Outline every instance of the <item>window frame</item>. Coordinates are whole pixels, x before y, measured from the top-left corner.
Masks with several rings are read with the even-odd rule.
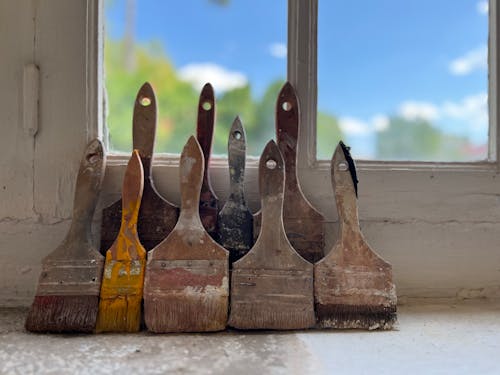
[[[439,162],[356,160],[359,179],[360,218],[363,222],[372,224],[379,223],[454,223],[458,221],[475,225],[484,222],[495,223],[500,220],[490,209],[500,190],[496,178],[500,170],[498,152],[500,145],[498,122],[497,88],[500,75],[497,59],[498,44],[497,31],[500,15],[496,0],[489,0],[489,118],[490,130],[489,160],[476,162]],[[301,105],[297,167],[298,176],[303,192],[313,205],[321,209],[334,236],[337,217],[330,176],[330,160],[318,160],[316,156],[316,89],[317,85],[316,66],[316,49],[307,46],[316,46],[316,33],[318,0],[288,0],[288,78],[296,87]],[[87,85],[89,102],[87,106],[88,117],[95,129],[90,134],[106,140],[104,121],[105,105],[99,104],[104,96],[102,57],[103,29],[103,0],[88,0],[88,68]],[[155,154],[153,172],[157,186],[162,194],[175,203],[179,203],[178,164],[180,155],[166,154]],[[104,207],[119,197],[121,181],[128,159],[128,155],[110,153],[107,160],[107,169],[102,203]],[[216,156],[211,159],[210,176],[215,191],[223,203],[229,194],[227,157]],[[247,200],[251,210],[256,211],[260,205],[258,186],[258,157],[247,157],[245,187]],[[388,237],[381,245],[391,247]],[[471,214],[470,207],[481,207]],[[434,201],[430,207],[422,203]],[[327,238],[327,247],[333,245]]]
[[[288,59],[288,78],[297,88],[301,106],[301,124],[316,124],[317,108],[317,37],[318,15],[318,0],[289,0]],[[488,141],[488,160],[473,162],[443,162],[421,161],[405,161],[357,160],[357,167],[362,170],[378,169],[392,169],[397,170],[401,168],[432,170],[438,169],[462,170],[467,171],[471,169],[495,171],[499,170],[499,160],[500,140],[498,128],[499,108],[497,104],[497,92],[499,85],[500,74],[497,60],[499,45],[497,34],[500,14],[496,0],[489,0],[488,28],[489,32],[488,45],[488,96],[489,118]],[[300,145],[304,151],[299,158],[299,164],[304,168],[325,168],[325,160],[317,159],[316,146],[316,126],[302,126]],[[327,167],[330,161],[326,161]]]
[[[316,148],[317,86],[317,44],[318,0],[288,0],[288,39],[287,78],[296,88],[301,107],[301,118],[299,132],[298,159],[297,163],[299,170],[329,171],[331,161],[317,158]],[[360,171],[371,171],[388,170],[396,172],[402,170],[428,171],[434,173],[441,171],[495,173],[500,171],[500,134],[498,121],[500,106],[497,105],[500,74],[500,67],[497,61],[499,42],[497,35],[500,13],[497,0],[489,0],[488,81],[489,130],[488,135],[488,160],[471,162],[393,161],[369,160],[357,159],[357,166]],[[103,0],[87,0],[87,14],[88,20],[87,57],[88,73],[87,86],[89,97],[87,101],[87,117],[91,125],[90,137],[99,137],[107,143],[108,136],[105,124],[105,94],[103,78],[103,44],[104,30]],[[176,167],[179,156],[174,154],[158,154],[155,156],[156,166]],[[215,156],[212,161],[212,173],[227,166],[227,158]],[[126,163],[127,155],[110,152],[109,159],[111,165]],[[247,167],[257,168],[258,158],[249,156]]]

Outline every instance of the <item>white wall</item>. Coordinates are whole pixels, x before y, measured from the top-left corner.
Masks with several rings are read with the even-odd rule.
[[[0,171],[0,303],[14,304],[25,303],[31,298],[38,275],[40,259],[63,238],[71,212],[73,184],[81,153],[87,141],[88,129],[85,110],[85,76],[86,6],[84,1],[9,1],[0,1],[0,120],[2,132],[0,139],[1,158]],[[22,87],[23,66],[32,63],[38,64],[40,71],[39,130],[34,137],[23,129]]]
[[[81,153],[95,127],[88,112],[90,98],[93,88],[88,83],[88,47],[87,14],[89,8],[86,0],[2,0],[0,6],[0,151],[0,305],[28,304],[33,296],[40,268],[40,260],[61,241],[68,227],[71,214],[73,186]],[[360,215],[367,240],[392,264],[400,296],[463,297],[500,297],[500,177],[492,167],[470,168],[458,166],[454,168],[427,167],[403,168],[384,164],[379,166],[367,165],[360,167]],[[336,215],[327,164],[321,163],[315,168],[300,170],[306,196],[328,216],[330,243],[335,234]],[[35,62],[40,68],[39,131],[34,137],[23,129],[22,87],[23,66]],[[164,159],[157,162],[154,172],[160,192],[178,202],[178,179],[175,163]],[[112,202],[119,194],[124,165],[123,159],[113,157],[109,160],[101,206]],[[223,199],[227,189],[227,174],[223,162],[214,161],[213,186]],[[256,209],[258,205],[255,163],[250,163],[247,175],[247,191],[251,206]]]

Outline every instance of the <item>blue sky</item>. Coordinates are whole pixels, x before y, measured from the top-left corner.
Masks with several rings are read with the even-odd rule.
[[[479,145],[487,142],[487,112],[486,108],[487,80],[486,56],[487,32],[487,3],[483,0],[362,0],[319,0],[318,66],[319,93],[318,98],[319,109],[337,115],[350,143],[366,150],[363,156],[370,157],[376,132],[384,128],[390,115],[401,115],[410,119],[419,117],[427,119],[446,132],[469,137],[473,144]],[[163,1],[137,0],[136,39],[140,42],[160,40],[169,56],[185,78],[197,86],[209,79],[218,92],[249,82],[258,97],[272,80],[286,77],[286,29],[287,13],[286,0],[233,0],[225,7],[217,6],[207,0]],[[115,0],[106,12],[107,32],[112,38],[122,37],[124,22],[124,0]]]
[[[442,0],[382,0],[361,2],[345,0],[323,1],[319,5],[318,59],[319,79],[319,108],[331,109],[342,118],[344,126],[359,143],[365,137],[368,144],[373,139],[372,128],[384,126],[384,115],[399,114],[409,118],[425,117],[448,133],[468,136],[474,144],[484,144],[487,139],[486,93],[487,89],[486,49],[488,28],[487,3],[483,1],[465,0],[446,1]]]
[[[136,39],[140,42],[147,42],[153,39],[162,41],[167,53],[177,68],[181,69],[190,64],[214,63],[228,72],[238,72],[244,75],[251,84],[256,95],[261,94],[272,80],[286,77],[286,59],[273,57],[269,50],[273,44],[286,44],[287,38],[287,0],[255,0],[249,1],[233,0],[226,6],[218,6],[208,0],[163,1],[145,0],[137,0]],[[108,35],[115,38],[123,36],[125,0],[115,0],[106,14]],[[217,91],[217,85],[215,81],[213,86]]]

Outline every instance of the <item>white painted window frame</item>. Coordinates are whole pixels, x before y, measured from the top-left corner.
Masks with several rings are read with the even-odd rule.
[[[317,44],[318,0],[289,0],[288,59],[288,78],[296,87],[300,97],[302,119],[301,147],[303,151],[300,159],[302,167],[322,167],[325,163],[316,159],[316,127],[309,124],[316,124],[317,104]],[[488,59],[489,75],[489,148],[487,161],[463,163],[411,162],[406,161],[388,162],[362,160],[358,161],[358,167],[362,169],[399,168],[403,167],[424,169],[447,168],[454,170],[462,168],[466,170],[479,168],[480,169],[497,170],[499,158],[498,153],[500,139],[497,139],[498,129],[497,117],[498,119],[497,90],[499,77],[497,59],[498,42],[497,37],[497,28],[499,17],[499,13],[496,0],[489,0],[489,55]]]
[[[318,160],[316,156],[317,75],[317,24],[318,0],[288,0],[288,80],[292,82],[296,88],[300,99],[301,109],[301,120],[298,164],[301,169],[317,169],[322,170],[329,168],[329,161]],[[499,159],[500,139],[498,129],[497,87],[500,76],[497,61],[498,41],[496,37],[499,14],[496,0],[489,0],[489,148],[487,161],[459,163],[404,161],[395,162],[359,160],[358,165],[359,170],[376,170],[385,169],[389,170],[412,169],[435,171],[450,170],[467,172],[471,170],[495,172],[499,169]],[[88,0],[88,30],[87,57],[88,75],[87,86],[89,97],[87,103],[88,118],[95,124],[90,136],[97,136],[106,140],[107,138],[104,116],[103,99],[103,13],[101,0]],[[162,154],[155,159],[162,165],[176,164],[179,156]],[[112,165],[125,162],[126,156],[111,155]],[[214,158],[214,170],[225,165],[225,158]],[[257,159],[251,159],[249,167],[256,167]]]

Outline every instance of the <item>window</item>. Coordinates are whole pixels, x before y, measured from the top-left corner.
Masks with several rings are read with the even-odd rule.
[[[359,158],[385,160],[470,161],[486,160],[488,155],[487,58],[488,46],[488,2],[464,0],[435,2],[431,0],[413,1],[383,0],[365,3],[362,8],[356,2],[319,0],[318,17],[318,157],[329,157],[331,152],[325,140],[338,137],[339,132],[353,147],[354,155]]]
[[[190,134],[195,132],[198,98],[201,89],[206,82],[212,83],[217,97],[216,106],[217,118],[213,149],[214,154],[226,154],[228,132],[236,115],[240,116],[247,131],[247,152],[251,155],[259,155],[268,139],[274,136],[274,104],[278,93],[286,78],[286,21],[287,7],[286,0],[264,1],[191,0],[184,2],[161,2],[150,0],[105,0],[106,32],[104,47],[105,79],[108,101],[108,112],[107,123],[110,135],[110,146],[113,151],[131,151],[131,124],[133,104],[136,92],[143,82],[148,81],[154,86],[157,97],[159,113],[156,146],[156,152],[177,154],[181,152],[184,143]]]
[[[249,140],[248,154],[259,155],[263,145],[274,134],[274,101],[284,79],[285,61],[288,56],[288,77],[300,92],[303,116],[302,147],[311,166],[318,159],[329,159],[334,145],[340,138],[352,145],[355,157],[359,159],[444,162],[478,161],[490,159],[495,150],[488,145],[489,120],[488,115],[488,66],[487,62],[488,2],[484,0],[454,2],[453,8],[430,1],[403,3],[391,0],[366,5],[361,13],[357,5],[342,1],[288,1],[289,54],[285,44],[287,3],[283,0],[271,3],[262,1],[248,3],[223,0],[192,0],[192,4],[179,3],[158,5],[148,0],[104,0],[106,21],[105,58],[106,83],[108,94],[108,125],[110,136],[110,148],[115,151],[129,151],[131,142],[130,125],[133,99],[137,88],[145,80],[153,81],[159,101],[160,118],[157,134],[157,152],[178,153],[185,138],[194,131],[197,98],[202,82],[212,81],[218,97],[218,119],[214,142],[214,153],[226,153],[226,135],[234,116],[238,114],[243,118]],[[209,29],[203,24],[206,19],[212,20]],[[197,6],[199,12],[190,11]],[[255,28],[255,18],[260,26]]]

